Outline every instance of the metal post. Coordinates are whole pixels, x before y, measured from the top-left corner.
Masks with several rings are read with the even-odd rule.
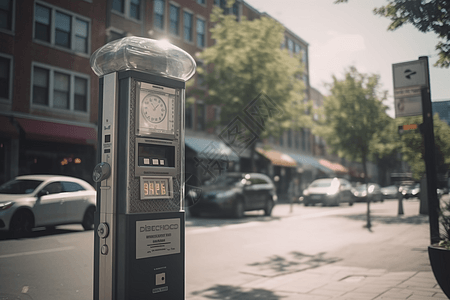
[[[437,188],[436,184],[437,180],[436,172],[435,149],[434,130],[432,109],[430,87],[429,68],[428,57],[423,56],[418,58],[420,60],[424,60],[426,65],[427,87],[421,89],[423,122],[424,136],[425,160],[427,179],[427,190],[429,214],[430,232],[430,236],[431,244],[438,243],[440,239],[439,234],[439,204],[437,196]]]

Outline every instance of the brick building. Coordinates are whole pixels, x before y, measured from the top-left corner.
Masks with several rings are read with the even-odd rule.
[[[45,0],[5,0],[0,7],[0,141],[0,183],[21,174],[40,173],[64,174],[79,177],[91,181],[91,173],[96,161],[96,148],[98,100],[98,78],[91,70],[89,60],[91,54],[105,43],[127,36],[138,36],[156,39],[166,39],[195,57],[205,48],[213,44],[209,30],[212,25],[209,18],[214,5],[222,7],[227,14],[235,14],[238,21],[244,16],[249,20],[269,15],[258,11],[245,2],[238,0],[231,8],[227,8],[224,0],[76,0],[69,1]],[[264,141],[274,149],[257,155],[265,167],[260,170],[272,176],[286,176],[286,183],[307,165],[323,170],[333,172],[320,164],[312,155],[321,154],[315,139],[308,129],[297,132],[290,130],[279,137]],[[196,168],[191,159],[202,151],[201,145],[212,141],[221,143],[217,137],[217,130],[208,127],[209,122],[218,118],[221,107],[207,105],[200,99],[186,109],[186,169]],[[306,69],[302,79],[305,84],[305,99],[311,99],[309,80],[308,44],[286,27],[284,47],[293,53],[301,52]],[[249,154],[245,153],[240,157],[231,154],[232,170],[250,171],[248,166]],[[272,157],[280,154],[292,153],[296,155],[295,163],[284,165]]]

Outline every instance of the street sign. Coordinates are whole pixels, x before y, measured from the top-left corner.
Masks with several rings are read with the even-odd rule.
[[[423,87],[427,87],[428,85],[427,75],[425,62],[422,60],[417,60],[415,61],[405,62],[401,63],[393,64],[393,69],[394,91],[398,88],[412,87],[416,86]]]
[[[421,115],[422,113],[422,99],[421,92],[423,87],[428,87],[428,80],[426,64],[423,60],[418,60],[403,63],[393,64],[394,95],[395,113],[395,117],[403,117]]]

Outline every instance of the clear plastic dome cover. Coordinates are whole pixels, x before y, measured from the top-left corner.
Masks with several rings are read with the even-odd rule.
[[[190,54],[166,41],[160,41],[146,38],[136,37],[126,37],[119,40],[113,41],[96,50],[92,55],[90,59],[91,68],[98,77],[110,73],[123,70],[137,70],[165,77],[186,81],[190,79],[195,73],[196,63]]]

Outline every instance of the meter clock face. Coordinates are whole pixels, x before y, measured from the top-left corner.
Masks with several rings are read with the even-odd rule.
[[[156,95],[149,94],[142,100],[141,109],[143,115],[146,120],[151,123],[156,124],[160,123],[164,121],[167,115],[167,106],[166,102]]]
[[[175,99],[178,91],[175,89],[157,85],[141,82],[138,94],[139,99],[137,99],[138,105],[138,110],[137,114],[138,118],[138,135],[151,135],[154,133],[158,133],[174,135],[175,109]]]

